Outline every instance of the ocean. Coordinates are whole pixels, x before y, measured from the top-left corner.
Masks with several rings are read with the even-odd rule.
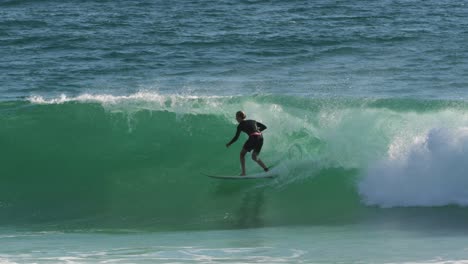
[[[365,0],[361,1],[321,0],[312,1],[240,0],[232,1],[90,0],[82,1],[30,0],[0,0],[0,263],[406,263],[468,264],[468,19],[468,1]],[[204,173],[223,175],[240,174],[239,155],[245,135],[229,148],[224,147],[236,132],[235,114],[239,109],[267,126],[261,158],[278,177],[271,179],[243,180],[219,180],[206,177]],[[248,154],[246,164],[248,174],[262,172]]]

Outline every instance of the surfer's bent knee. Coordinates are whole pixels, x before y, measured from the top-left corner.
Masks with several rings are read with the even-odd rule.
[[[258,153],[254,152],[252,154],[252,160],[256,161],[259,159],[257,157]]]

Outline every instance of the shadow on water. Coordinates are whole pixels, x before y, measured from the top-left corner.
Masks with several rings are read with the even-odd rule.
[[[248,228],[261,227],[265,225],[262,219],[263,211],[265,202],[264,191],[263,189],[253,189],[255,190],[250,190],[244,193],[242,199],[240,206],[238,209],[237,214],[238,218],[235,227],[240,228]]]

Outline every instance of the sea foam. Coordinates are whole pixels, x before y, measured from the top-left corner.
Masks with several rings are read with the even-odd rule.
[[[441,206],[453,204],[463,206],[468,206],[468,128],[464,127],[459,129],[436,128],[431,129],[424,136],[414,138],[413,142],[405,147],[399,146],[391,149],[400,149],[399,153],[390,153],[388,157],[369,168],[365,176],[359,183],[359,191],[364,202],[369,205],[376,205],[382,207],[435,206]]]

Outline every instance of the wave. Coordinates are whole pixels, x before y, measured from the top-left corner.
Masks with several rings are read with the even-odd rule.
[[[467,197],[463,175],[467,144],[468,104],[458,101],[426,101],[399,99],[315,98],[270,95],[238,96],[201,96],[169,95],[142,92],[129,95],[85,94],[73,97],[64,95],[53,98],[34,96],[24,101],[0,102],[0,142],[2,146],[0,176],[0,224],[64,221],[69,224],[92,225],[144,225],[169,228],[224,228],[290,224],[339,223],[366,218],[373,207],[441,206],[450,205],[466,206]],[[232,182],[209,179],[200,173],[231,174],[239,173],[238,154],[242,143],[238,142],[227,150],[224,145],[235,134],[234,112],[243,109],[249,117],[267,124],[262,159],[281,175],[274,180]],[[249,159],[246,166],[250,173],[260,172],[260,168]]]

